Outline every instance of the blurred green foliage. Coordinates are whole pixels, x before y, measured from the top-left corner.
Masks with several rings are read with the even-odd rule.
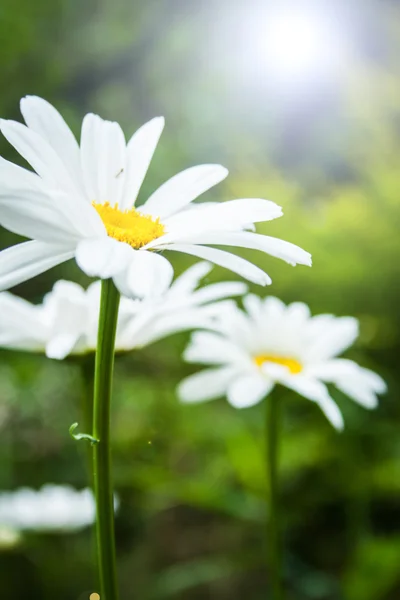
[[[345,415],[346,431],[338,436],[313,404],[279,389],[285,409],[281,467],[281,494],[285,529],[285,561],[290,600],[397,600],[400,596],[400,417],[398,364],[400,353],[400,66],[400,3],[379,0],[336,2],[351,50],[345,67],[286,93],[264,71],[252,69],[251,43],[260,2],[206,0],[202,3],[110,0],[3,0],[0,9],[0,115],[19,119],[18,98],[28,93],[41,95],[57,105],[78,135],[82,115],[89,110],[120,121],[128,136],[147,118],[164,113],[167,125],[142,192],[142,197],[175,172],[198,162],[223,162],[232,175],[207,198],[268,197],[284,207],[285,217],[260,227],[260,231],[295,242],[313,253],[314,268],[291,267],[253,252],[243,252],[272,275],[273,287],[256,293],[272,293],[286,301],[305,300],[313,311],[355,315],[361,322],[361,339],[348,355],[385,376],[390,390],[372,414],[333,391]],[[235,412],[223,400],[194,407],[179,406],[174,390],[181,377],[194,370],[179,360],[188,336],[181,335],[117,360],[113,414],[115,484],[122,501],[116,524],[122,598],[149,600],[265,598],[264,523],[263,405]],[[41,357],[1,351],[0,372],[0,489],[52,482],[86,486],[85,442],[76,443],[67,435],[70,424],[81,419],[81,370],[76,362],[55,363]],[[76,535],[27,535],[22,546],[0,553],[1,597],[10,600],[26,598],[70,600],[86,598],[96,587],[90,531]],[[60,276],[87,283],[74,264],[66,264],[18,287],[14,292],[38,302]],[[0,154],[19,162],[15,152],[1,139]],[[18,242],[17,237],[2,230],[1,247]],[[172,256],[178,273],[192,261]],[[228,272],[216,268],[210,278],[232,279]],[[247,45],[235,45],[239,29]]]

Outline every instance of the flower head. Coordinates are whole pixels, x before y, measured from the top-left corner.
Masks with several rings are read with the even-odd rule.
[[[0,158],[0,225],[31,240],[7,249],[0,253],[0,289],[7,289],[73,257],[86,274],[104,279],[113,278],[122,293],[140,295],[140,279],[137,272],[158,272],[168,260],[157,252],[168,250],[187,253],[229,269],[249,280],[262,285],[270,283],[269,275],[251,263],[233,254],[208,246],[223,245],[256,249],[280,258],[291,264],[311,264],[310,255],[293,244],[245,230],[258,222],[272,220],[282,215],[281,208],[272,202],[260,199],[244,199],[195,205],[191,202],[224,179],[228,172],[223,166],[211,164],[191,167],[169,179],[137,209],[135,203],[164,125],[164,119],[158,116],[141,127],[127,143],[119,125],[90,113],[83,119],[80,146],[62,117],[54,107],[41,98],[29,96],[22,99],[21,108],[26,124],[3,120],[0,127],[4,135],[36,172],[31,172]]]
[[[286,306],[277,298],[269,297],[264,300],[255,295],[249,295],[244,298],[245,312],[232,305],[215,323],[213,332],[195,332],[184,354],[186,361],[212,365],[213,367],[190,376],[181,382],[178,393],[183,402],[199,402],[226,395],[230,404],[237,408],[252,406],[260,401],[271,392],[275,384],[282,384],[318,404],[332,424],[340,430],[343,426],[342,415],[324,383],[332,383],[341,391],[366,408],[376,408],[378,395],[386,391],[386,385],[380,376],[350,360],[336,357],[353,343],[358,334],[358,321],[351,317],[337,317],[328,314],[311,317],[307,304],[295,303]]]
[[[247,288],[242,282],[224,282],[212,284],[196,290],[202,278],[210,272],[212,264],[201,262],[189,268],[171,284],[170,269],[160,270],[164,276],[157,279],[143,278],[141,292],[144,298],[134,300],[121,296],[116,341],[116,351],[126,351],[141,347],[175,332],[211,326],[215,315],[228,308],[226,302],[215,303],[219,300],[244,294]],[[74,282],[59,280],[40,305],[34,305],[8,292],[0,293],[0,313],[8,317],[0,320],[0,347],[4,347],[37,352],[45,352],[48,357],[62,359],[71,354],[82,354],[96,350],[100,299],[100,281],[95,282],[86,290]]]

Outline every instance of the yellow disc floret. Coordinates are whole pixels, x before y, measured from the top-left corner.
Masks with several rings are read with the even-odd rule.
[[[108,201],[102,204],[93,202],[92,204],[100,216],[106,228],[108,236],[125,243],[129,244],[132,248],[137,249],[162,236],[165,232],[165,227],[159,220],[143,214],[134,208],[122,212],[118,207],[118,204],[112,207]]]
[[[297,374],[301,372],[303,368],[301,363],[295,359],[280,356],[265,354],[261,354],[254,357],[254,361],[257,366],[261,367],[264,363],[268,362],[277,364],[288,368],[291,374]]]

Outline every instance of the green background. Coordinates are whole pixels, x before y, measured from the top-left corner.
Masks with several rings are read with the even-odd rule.
[[[312,252],[314,267],[292,267],[260,253],[242,252],[271,275],[273,287],[252,291],[308,303],[313,311],[357,316],[361,325],[360,339],[346,355],[382,374],[390,388],[376,412],[365,411],[337,392],[332,391],[345,415],[346,430],[337,435],[315,405],[282,389],[275,391],[285,404],[281,467],[281,504],[284,515],[285,565],[289,600],[397,600],[400,596],[400,406],[399,401],[400,315],[400,2],[377,0],[301,3],[303,8],[324,15],[346,44],[346,60],[284,86],[262,58],[263,27],[280,3],[237,0],[166,0],[2,0],[0,7],[0,116],[20,120],[18,101],[25,94],[39,94],[56,105],[78,136],[83,114],[91,111],[120,122],[127,136],[148,119],[163,113],[167,124],[141,193],[142,199],[166,179],[186,167],[203,162],[220,162],[230,169],[230,177],[206,196],[208,200],[263,196],[283,206],[285,217],[257,228],[261,232],[289,240]],[[179,360],[189,336],[181,334],[117,360],[113,417],[115,484],[122,502],[115,524],[122,599],[159,600],[266,599],[265,541],[264,404],[238,412],[223,400],[191,407],[179,405],[174,390],[181,377],[195,370]],[[0,351],[0,490],[27,485],[37,488],[48,482],[86,487],[85,444],[72,441],[67,428],[80,417],[81,369],[75,362],[56,363],[43,357]],[[90,529],[69,535],[29,534],[17,548],[0,550],[1,599],[85,600],[97,587]],[[89,283],[72,261],[17,287],[15,293],[38,303],[59,277]],[[0,154],[23,164],[14,150],[2,138]],[[177,273],[194,261],[175,254],[170,256]],[[229,272],[215,268],[208,280],[234,279]],[[2,229],[0,241],[4,248],[20,240]]]

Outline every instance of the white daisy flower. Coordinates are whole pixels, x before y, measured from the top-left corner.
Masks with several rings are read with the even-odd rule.
[[[88,114],[83,120],[80,146],[62,117],[54,107],[40,97],[28,96],[21,100],[21,109],[26,125],[13,121],[1,120],[1,132],[33,168],[36,174],[0,159],[0,225],[31,240],[7,249],[0,253],[0,289],[4,290],[39,274],[73,257],[86,274],[104,279],[112,278],[121,292],[139,295],[141,282],[136,272],[158,272],[166,260],[155,252],[166,250],[182,252],[213,262],[261,285],[270,284],[270,278],[259,268],[242,258],[208,245],[226,245],[260,250],[293,264],[311,265],[310,254],[288,242],[244,230],[250,225],[282,216],[281,208],[272,202],[260,199],[242,199],[202,205],[201,209],[189,209],[192,201],[224,179],[229,174],[223,166],[210,164],[191,167],[171,178],[152,194],[139,209],[135,208],[136,199],[150,163],[164,125],[164,119],[160,117],[153,119],[140,128],[127,143],[118,123],[103,120],[98,115]]]
[[[215,315],[227,308],[226,302],[215,301],[245,294],[248,286],[240,282],[220,282],[197,289],[202,279],[213,269],[211,263],[199,262],[188,269],[172,283],[170,269],[161,269],[159,279],[143,279],[142,292],[146,298],[133,300],[121,297],[115,348],[117,352],[126,351],[145,346],[175,332],[211,326]],[[0,347],[45,353],[49,358],[62,359],[68,355],[82,354],[95,351],[97,343],[98,321],[100,305],[100,281],[95,282],[86,290],[74,282],[59,280],[40,305],[34,305],[8,292],[0,293]]]
[[[351,317],[337,317],[327,314],[311,317],[308,305],[297,302],[286,306],[277,298],[269,297],[264,300],[255,295],[247,295],[244,299],[245,312],[234,306],[218,319],[213,332],[195,332],[184,354],[185,361],[213,365],[213,367],[190,376],[182,381],[178,389],[178,395],[182,401],[190,403],[209,400],[225,395],[232,406],[242,408],[254,405],[270,393],[276,383],[282,384],[318,404],[332,424],[339,429],[343,429],[343,419],[340,411],[329,393],[325,383],[332,383],[340,390],[362,406],[371,409],[377,406],[377,395],[386,392],[386,384],[380,376],[350,360],[336,357],[353,343],[359,334],[358,320]]]
[[[15,491],[0,493],[0,527],[8,528],[14,532],[25,531],[75,531],[92,524],[95,519],[95,503],[91,489],[85,489],[78,491],[67,485],[53,485],[49,484],[44,486],[39,490],[34,490],[30,488],[21,488]],[[119,501],[115,501],[116,506]]]

